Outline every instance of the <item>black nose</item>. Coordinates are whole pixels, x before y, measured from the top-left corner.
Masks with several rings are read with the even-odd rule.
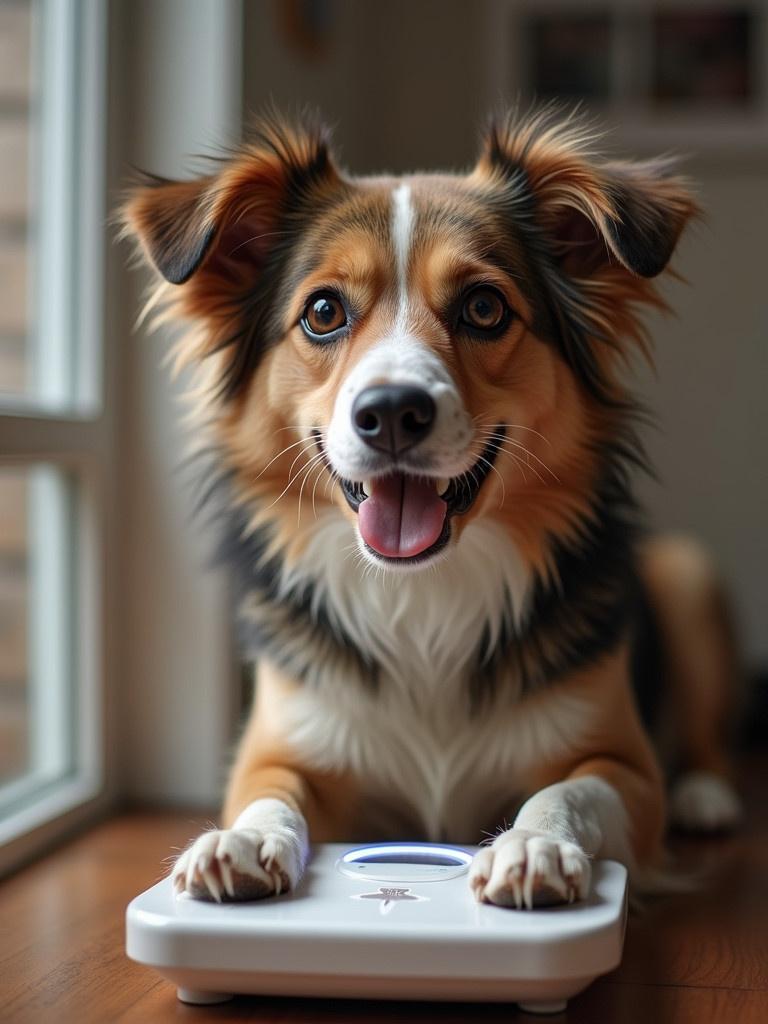
[[[362,440],[371,447],[396,457],[413,447],[430,433],[434,423],[436,411],[434,402],[428,392],[418,387],[399,385],[382,385],[366,388],[355,399],[352,410],[352,419],[355,431]]]

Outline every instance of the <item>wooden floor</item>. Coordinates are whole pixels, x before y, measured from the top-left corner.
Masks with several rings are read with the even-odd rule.
[[[184,1022],[248,1021],[260,1024],[322,1024],[326,1022],[380,1024],[494,1022],[517,1016],[509,1006],[376,1003],[240,998],[216,1008],[187,1007],[177,1002],[173,987],[126,958],[123,951],[123,914],[128,900],[163,875],[163,859],[209,823],[203,816],[132,813],[115,818],[17,875],[0,887],[0,1020],[12,1024],[87,1024],[91,1022]],[[747,826],[738,837],[675,844],[683,863],[711,871],[710,882],[698,893],[667,898],[630,922],[623,965],[572,1002],[565,1015],[549,1019],[576,1024],[668,1024],[766,1024],[768,1017],[768,756],[746,760],[743,772],[750,812]]]

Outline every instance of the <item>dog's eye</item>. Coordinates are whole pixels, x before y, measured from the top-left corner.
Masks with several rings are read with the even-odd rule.
[[[461,311],[461,324],[473,333],[480,335],[500,333],[508,321],[511,312],[500,293],[493,288],[486,286],[481,286],[473,289],[465,296]]]
[[[338,297],[331,293],[320,293],[313,296],[308,302],[300,321],[303,330],[310,339],[326,341],[347,326],[348,320],[347,311]]]

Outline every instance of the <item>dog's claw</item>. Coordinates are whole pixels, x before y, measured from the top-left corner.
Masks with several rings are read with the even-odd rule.
[[[202,870],[202,875],[209,892],[216,902],[222,903],[221,890],[217,880],[213,873],[207,868]]]
[[[231,867],[228,858],[222,858],[219,862],[219,869],[224,889],[227,895],[231,898],[235,898],[235,892]]]
[[[477,902],[484,902],[485,888],[487,884],[487,878],[481,875],[478,875],[471,879],[470,880],[470,886]]]

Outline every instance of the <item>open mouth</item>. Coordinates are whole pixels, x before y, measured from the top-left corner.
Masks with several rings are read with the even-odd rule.
[[[348,504],[357,513],[360,533],[367,548],[381,559],[402,563],[425,560],[444,547],[450,539],[452,517],[466,513],[473,505],[485,480],[491,471],[505,435],[505,428],[499,425],[475,464],[463,474],[446,480],[397,471],[365,481],[341,480],[341,486]]]

